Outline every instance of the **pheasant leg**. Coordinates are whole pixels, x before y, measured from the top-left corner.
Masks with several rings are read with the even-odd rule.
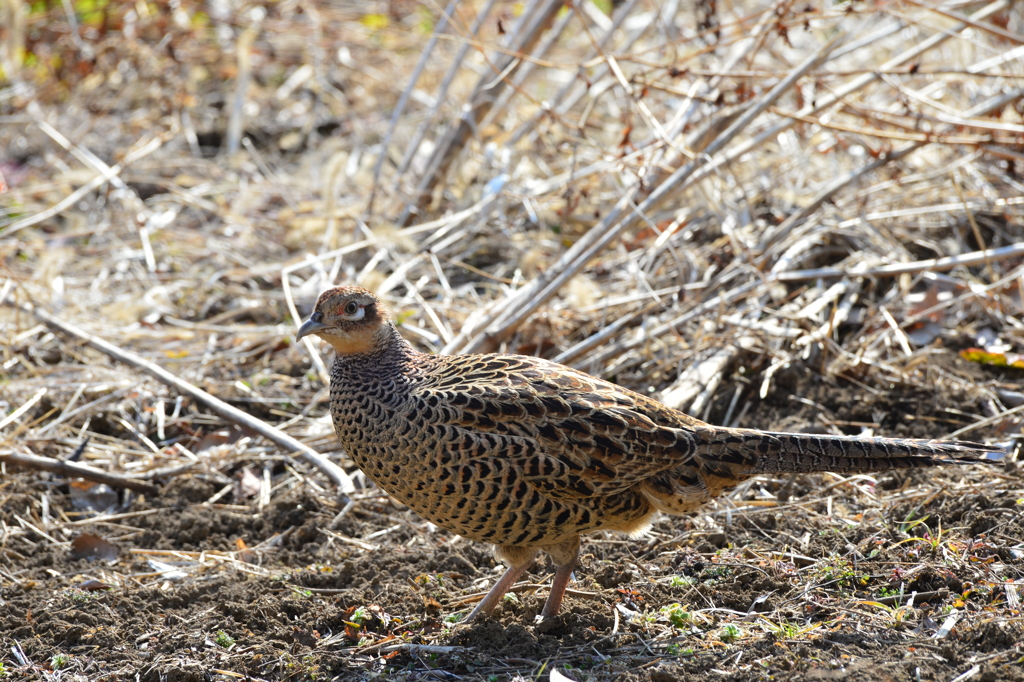
[[[546,619],[555,616],[557,613],[563,600],[568,584],[571,579],[575,565],[575,560],[571,563],[559,566],[557,568],[552,581],[551,590],[541,613],[541,618]]]
[[[547,547],[545,549],[554,561],[557,567],[553,578],[550,592],[541,613],[543,620],[556,615],[563,600],[565,592],[576,565],[580,546],[579,536],[573,539],[560,544]]]
[[[521,564],[510,566],[484,597],[462,622],[467,623],[482,615],[490,615],[508,591],[525,572],[530,562],[526,561]]]

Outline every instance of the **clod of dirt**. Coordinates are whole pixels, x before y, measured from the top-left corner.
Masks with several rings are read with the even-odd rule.
[[[606,589],[616,588],[623,584],[628,583],[633,577],[632,571],[613,565],[606,565],[599,570],[594,576],[594,580],[602,587]]]

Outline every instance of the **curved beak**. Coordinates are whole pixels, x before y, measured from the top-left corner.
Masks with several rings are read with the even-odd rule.
[[[310,319],[303,323],[297,332],[295,337],[296,343],[304,337],[312,334],[316,334],[328,327],[326,325],[320,322],[316,322]]]

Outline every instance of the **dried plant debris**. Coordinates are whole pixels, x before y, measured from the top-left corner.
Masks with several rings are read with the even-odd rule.
[[[15,679],[310,679],[655,681],[682,679],[1021,680],[1024,492],[1018,458],[1024,409],[1024,22],[1006,0],[957,4],[580,2],[344,3],[69,3],[0,5],[0,677]],[[553,358],[660,399],[716,424],[827,433],[983,440],[1007,447],[998,465],[844,478],[830,475],[754,479],[693,517],[662,519],[645,538],[591,537],[560,617],[535,625],[551,567],[539,562],[498,607],[495,621],[458,624],[502,571],[485,548],[440,531],[374,488],[337,447],[327,411],[329,350],[293,334],[321,290],[338,282],[365,285],[385,300],[412,344],[431,352],[509,351]]]

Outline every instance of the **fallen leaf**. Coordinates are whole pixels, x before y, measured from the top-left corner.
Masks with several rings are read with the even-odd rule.
[[[117,547],[111,543],[95,535],[84,533],[71,540],[71,554],[73,558],[100,559],[108,561],[112,561],[117,559],[119,553]]]
[[[241,561],[250,564],[255,563],[256,559],[255,553],[250,549],[248,547],[242,538],[237,538],[235,542],[238,553],[236,558]]]
[[[255,474],[250,467],[246,467],[242,470],[240,479],[236,484],[233,492],[235,499],[240,499],[257,496],[260,493],[262,485],[262,479]]]
[[[1024,356],[1018,354],[1008,353],[993,353],[980,348],[968,348],[960,352],[961,357],[967,360],[981,364],[996,366],[1003,366],[1024,369]]]

